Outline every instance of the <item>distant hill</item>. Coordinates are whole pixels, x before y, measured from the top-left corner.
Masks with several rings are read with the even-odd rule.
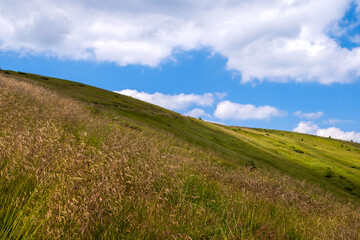
[[[174,239],[360,239],[360,144],[292,132],[221,125],[187,117],[160,107],[129,97],[80,83],[27,73],[4,70],[0,72],[0,239]]]

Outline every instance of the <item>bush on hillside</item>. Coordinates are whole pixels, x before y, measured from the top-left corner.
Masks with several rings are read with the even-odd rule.
[[[251,170],[255,169],[256,167],[256,166],[253,160],[248,160],[245,164],[245,166],[249,168]]]

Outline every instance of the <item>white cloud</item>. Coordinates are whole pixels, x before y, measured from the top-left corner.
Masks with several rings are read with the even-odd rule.
[[[183,114],[183,115],[188,116],[190,116],[196,118],[202,117],[206,117],[210,118],[211,116],[210,114],[206,113],[203,109],[195,108],[190,111]]]
[[[354,140],[352,141],[360,142],[360,133],[352,131],[347,132],[343,131],[340,129],[335,127],[331,127],[326,129],[322,129],[312,122],[300,122],[296,128],[292,131],[302,133],[311,134],[324,137],[331,137],[336,139],[340,139],[348,141]]]
[[[324,120],[323,123],[327,124],[334,125],[342,123],[355,123],[354,121],[350,120],[333,119],[332,119],[327,119],[329,120]]]
[[[297,111],[293,114],[296,116],[301,117],[299,118],[313,119],[317,119],[321,117],[322,115],[323,117],[323,112],[319,111],[320,112],[303,113],[302,111]]]
[[[42,54],[64,58],[115,62],[120,65],[137,64],[156,66],[165,60],[172,58],[174,53],[179,50],[191,50],[205,47],[228,58],[227,68],[241,73],[243,82],[268,80],[281,82],[292,81],[303,82],[314,81],[326,84],[337,82],[350,82],[360,76],[360,47],[349,50],[342,47],[328,35],[337,28],[338,35],[343,33],[339,23],[353,0],[289,0],[197,1],[131,0],[127,1],[107,0],[100,1],[94,0],[64,1],[48,0],[1,0],[0,5],[0,50],[5,51],[9,50],[32,54]]]
[[[351,42],[352,41],[353,43],[360,44],[360,35],[355,35],[353,36],[352,36],[349,38]]]
[[[221,122],[216,121],[208,120],[205,119],[204,121],[206,122],[218,124],[226,126],[226,124]]]
[[[214,99],[214,94],[210,93],[206,93],[202,95],[190,94],[183,94],[183,93],[175,95],[168,95],[161,93],[157,92],[153,94],[148,93],[144,92],[139,92],[135,90],[125,89],[126,90],[116,91],[114,92],[129,96],[157,105],[173,110],[183,110],[193,105],[202,106],[212,106],[214,102],[215,98]]]
[[[352,131],[349,132],[345,132],[338,128],[332,127],[331,128],[325,129],[318,129],[317,134],[318,136],[329,137],[329,136],[333,138],[345,140],[349,141],[354,140],[352,141],[360,142],[360,133],[359,133]]]
[[[247,120],[251,119],[260,120],[268,120],[272,117],[282,117],[288,114],[284,111],[278,110],[277,108],[270,106],[261,106],[257,107],[253,105],[249,104],[244,105],[242,104],[235,103],[228,101],[223,101],[218,103],[217,107],[214,113],[214,116],[222,120],[226,120],[230,119],[237,120]]]
[[[216,97],[221,100],[222,99],[226,97],[228,95],[225,93],[215,93]]]
[[[316,135],[319,128],[317,125],[310,121],[306,122],[300,122],[296,128],[292,130],[295,132],[303,133],[308,134]]]

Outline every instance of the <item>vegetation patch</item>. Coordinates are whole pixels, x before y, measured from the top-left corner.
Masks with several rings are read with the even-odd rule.
[[[304,151],[298,149],[294,149],[292,150],[298,153],[304,154]]]
[[[334,172],[330,170],[327,170],[326,174],[325,175],[326,178],[334,178],[335,176]]]
[[[256,168],[256,166],[253,160],[250,160],[246,162],[245,165],[247,167],[252,170]]]
[[[291,132],[248,128],[236,131],[237,127],[231,127],[199,121],[138,100],[89,86],[77,87],[79,83],[52,78],[31,74],[23,75],[9,70],[9,74],[0,74],[0,239],[246,239],[357,239],[360,228],[360,208],[359,200],[360,178],[358,171],[354,170],[358,164],[359,152],[340,148],[339,141]],[[306,149],[306,154],[301,156],[294,152],[297,148]],[[350,149],[360,149],[354,142]],[[307,141],[299,141],[303,136]],[[283,145],[276,147],[277,142]]]

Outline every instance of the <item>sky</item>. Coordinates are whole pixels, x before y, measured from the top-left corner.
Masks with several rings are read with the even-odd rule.
[[[0,68],[34,73],[76,81],[124,94],[162,106],[188,116],[229,125],[275,129],[299,132],[360,142],[360,0],[199,0],[195,1],[187,0],[77,0],[0,0]]]

